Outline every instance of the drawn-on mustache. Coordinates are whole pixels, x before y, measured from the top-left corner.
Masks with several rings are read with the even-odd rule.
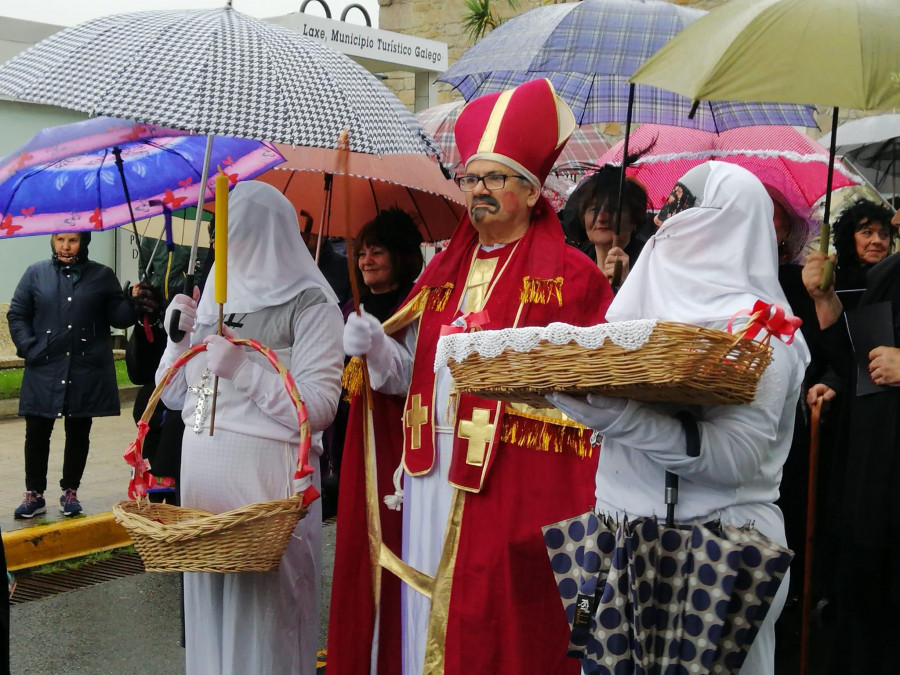
[[[483,205],[489,208],[490,213],[496,213],[500,208],[499,202],[494,198],[488,195],[474,197],[471,209],[473,209],[478,206]]]

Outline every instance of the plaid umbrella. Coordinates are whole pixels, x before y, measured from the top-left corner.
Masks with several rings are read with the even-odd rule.
[[[590,512],[543,528],[545,542],[569,624],[572,628],[569,655],[579,659],[584,673],[721,673],[738,673],[792,559],[793,553],[767,539],[750,525],[739,528],[719,523],[667,526],[650,517],[620,521]]]
[[[686,26],[707,13],[661,0],[584,0],[580,2],[542,6],[511,19],[494,30],[464,53],[439,79],[456,87],[467,100],[488,93],[505,90],[528,80],[543,77],[550,78],[558,94],[572,107],[579,124],[626,120],[628,106],[628,79],[642,63]],[[740,126],[766,124],[815,126],[812,107],[802,106],[725,102],[710,102],[699,109],[694,119],[687,119],[692,103],[686,98],[649,86],[639,86],[635,88],[633,121],[676,125],[715,131]]]
[[[436,155],[436,148],[409,112],[379,80],[357,63],[315,40],[269,22],[259,20],[228,8],[207,10],[148,11],[104,16],[58,32],[0,66],[0,93],[11,98],[67,108],[95,115],[106,115],[214,135],[235,136],[294,145],[335,148],[341,129],[351,129],[350,150],[376,154],[423,153]]]
[[[587,171],[586,166],[591,164],[601,155],[609,149],[609,145],[600,133],[591,125],[578,126],[567,142],[551,173],[571,180],[577,180]],[[435,106],[414,114],[426,132],[434,138],[443,151],[442,163],[450,173],[457,173],[459,169],[460,157],[454,134],[455,123],[466,102],[453,102]]]

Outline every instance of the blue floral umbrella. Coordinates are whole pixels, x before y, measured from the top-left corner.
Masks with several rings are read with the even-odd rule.
[[[44,129],[20,148],[0,161],[0,238],[38,235],[51,233],[104,230],[173,210],[187,207],[212,198],[214,178],[210,178],[203,191],[201,178],[207,138],[187,132],[107,117],[100,117],[81,122]],[[240,180],[249,179],[284,161],[282,155],[270,144],[244,138],[214,137],[210,165],[221,168],[229,177],[231,187]]]

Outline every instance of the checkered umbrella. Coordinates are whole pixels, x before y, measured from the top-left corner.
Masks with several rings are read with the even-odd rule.
[[[580,2],[541,6],[505,22],[469,49],[438,80],[453,84],[467,100],[488,93],[501,91],[538,77],[549,77],[558,94],[571,106],[579,124],[626,120],[629,92],[628,79],[642,63],[686,26],[707,13],[661,0],[584,0]],[[688,119],[692,104],[688,99],[654,87],[638,85],[634,95],[633,121],[674,125],[717,131],[740,126],[777,124],[815,127],[813,108],[805,106],[727,102],[704,102],[693,119]]]
[[[569,180],[577,181],[597,159],[609,149],[609,145],[600,133],[591,125],[585,125],[576,128],[553,167],[551,173]],[[457,172],[460,158],[454,135],[455,122],[466,102],[452,102],[435,106],[414,114],[427,133],[434,137],[443,152],[443,165],[452,173]]]
[[[287,29],[227,8],[208,10],[149,11],[104,16],[58,32],[0,66],[0,94],[16,99],[68,108],[93,115],[106,115],[212,135],[233,136],[302,146],[334,148],[341,130],[348,127],[352,151],[378,154],[409,153],[437,154],[436,146],[397,98],[373,75],[347,57],[315,41]]]

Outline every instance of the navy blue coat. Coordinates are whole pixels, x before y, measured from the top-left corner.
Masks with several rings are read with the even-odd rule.
[[[10,332],[19,356],[26,361],[20,397],[19,414],[54,418],[63,416],[86,417],[119,415],[120,409],[109,327],[125,328],[134,322],[135,317],[130,301],[126,299],[112,269],[91,260],[68,268],[46,259],[31,265],[25,272],[16,289],[7,316]]]

